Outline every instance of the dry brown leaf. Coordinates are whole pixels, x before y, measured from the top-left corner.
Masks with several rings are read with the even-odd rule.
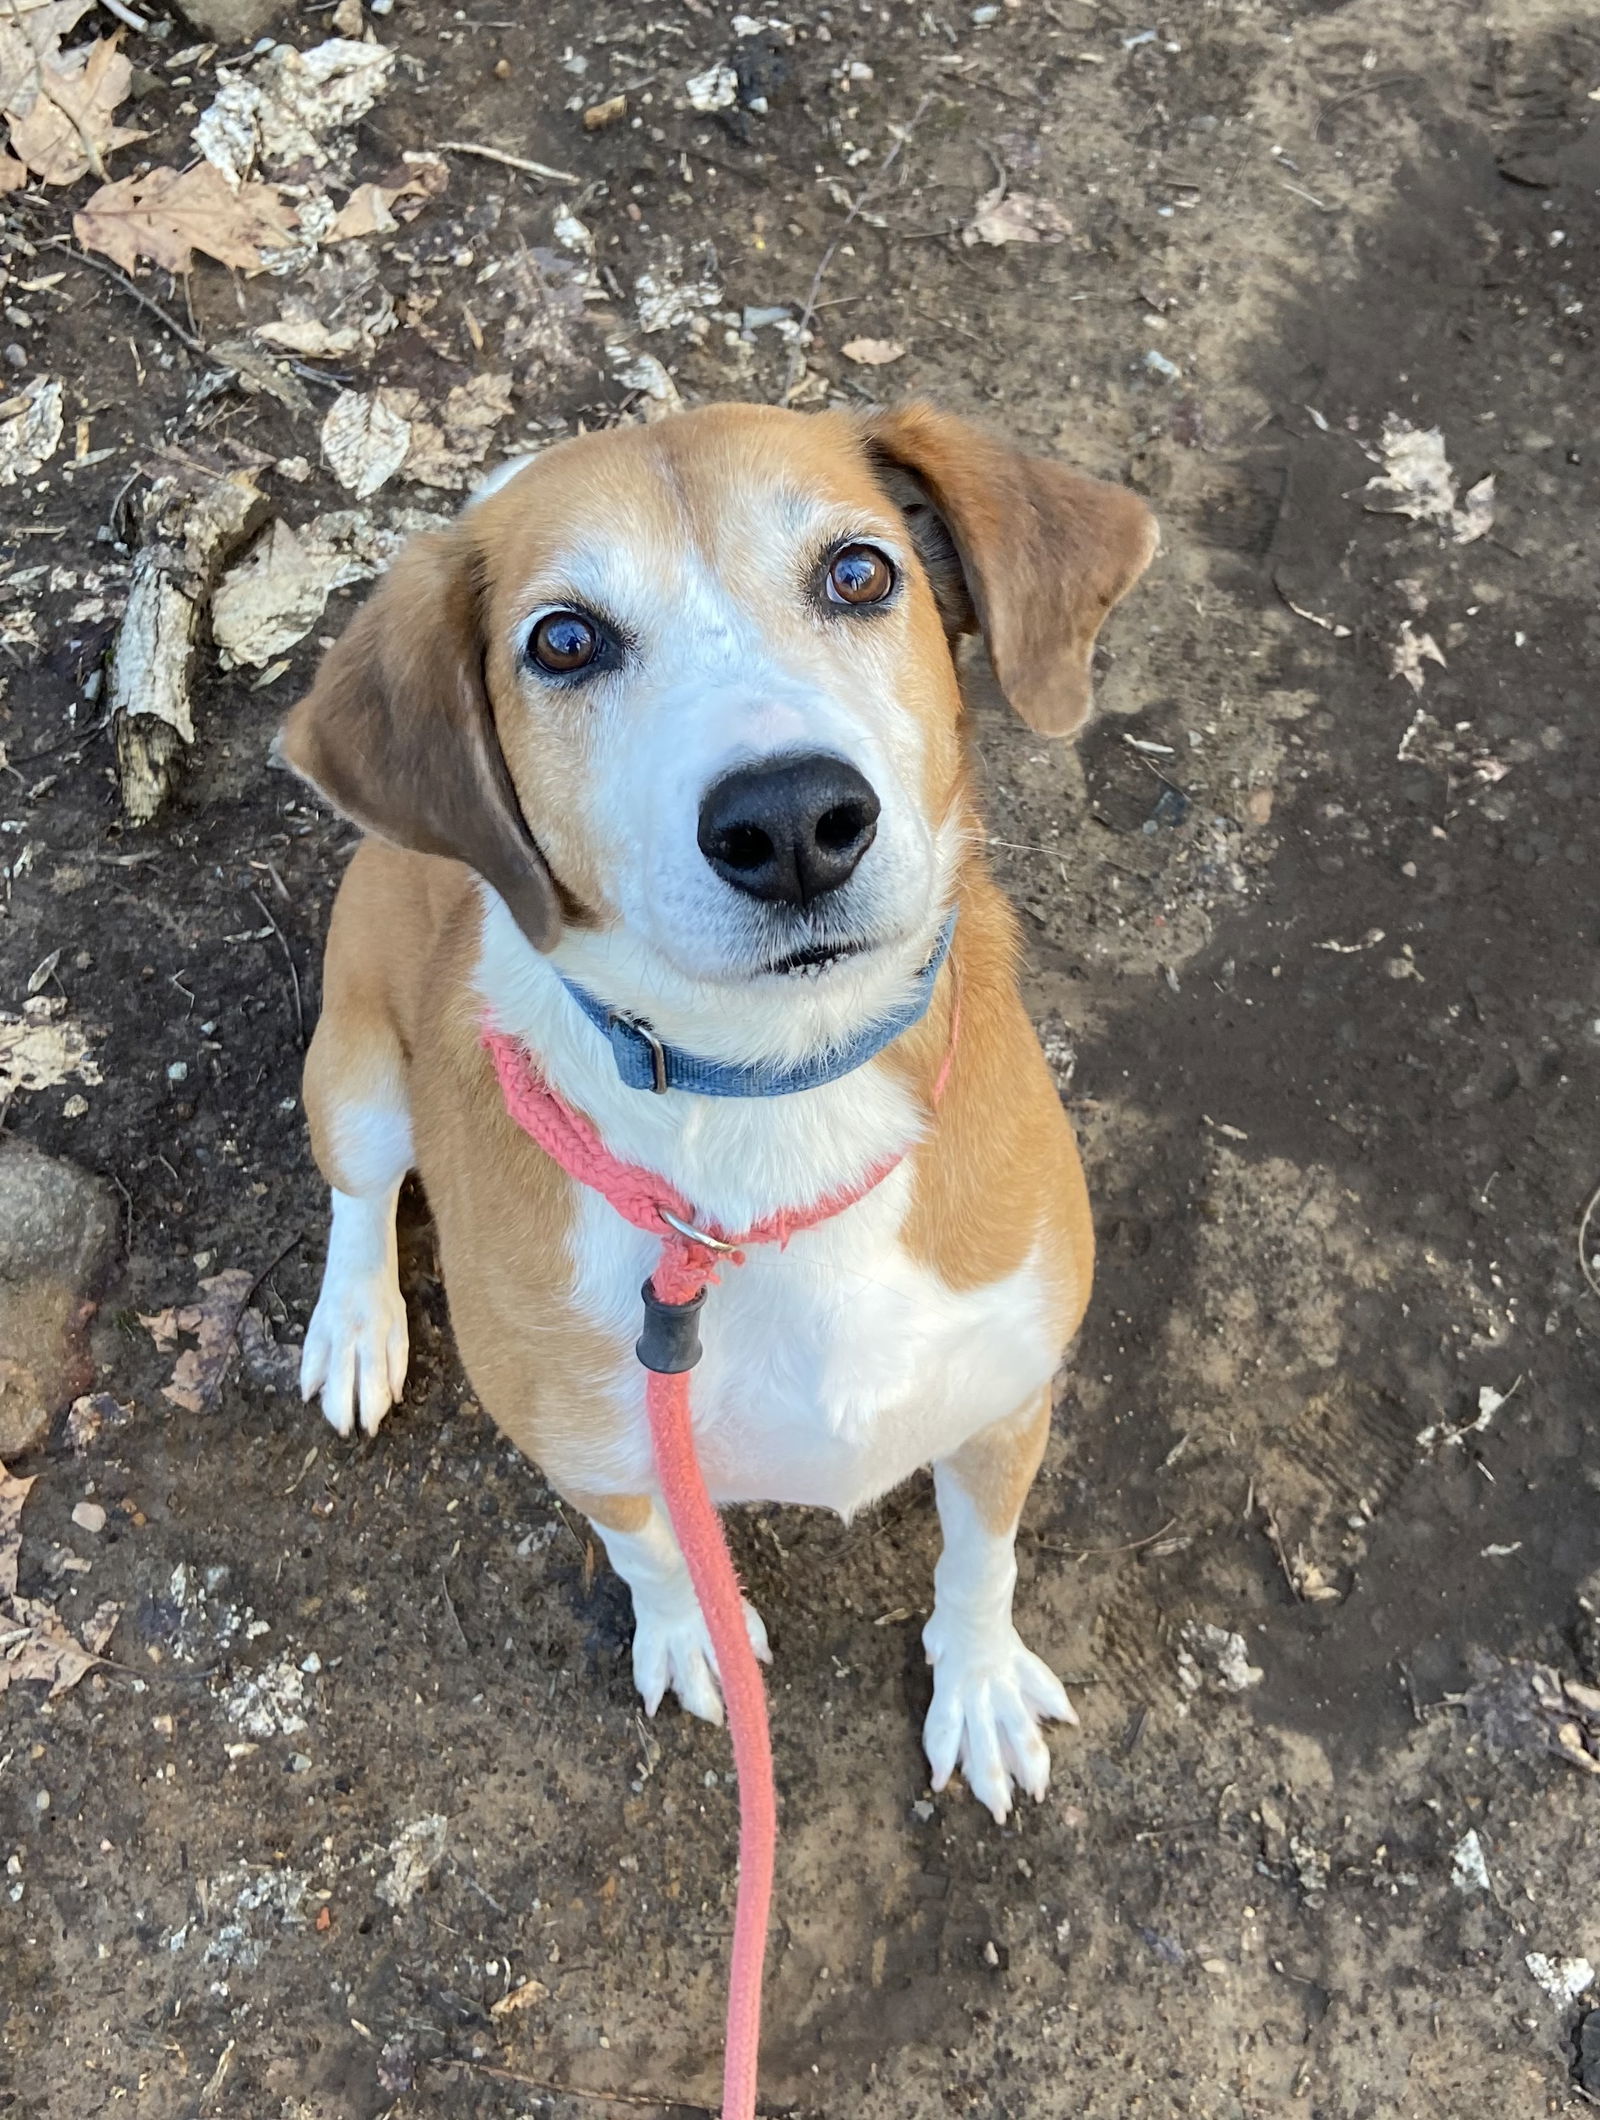
[[[62,382],[40,376],[0,405],[0,488],[31,477],[53,456],[61,441],[64,426]]]
[[[887,365],[904,357],[907,349],[900,341],[889,339],[858,338],[843,344],[841,350],[844,357],[858,364],[876,367]]]
[[[414,391],[383,387],[369,393],[345,390],[336,397],[324,419],[321,434],[323,458],[341,484],[358,498],[367,498],[380,489],[405,461],[413,439],[409,414],[418,397]]]
[[[32,4],[32,0],[0,0],[0,109],[27,109],[37,92],[40,66],[59,59],[61,40],[89,10],[94,0],[43,0],[43,4]]]
[[[71,1635],[53,1609],[40,1601],[19,1596],[0,1603],[0,1694],[14,1682],[47,1681],[51,1699],[72,1688],[100,1661],[120,1616],[120,1607],[111,1601],[100,1605],[84,1630],[83,1642]]]
[[[85,248],[101,251],[130,272],[141,255],[173,272],[189,272],[195,248],[224,264],[252,273],[263,268],[263,251],[287,244],[298,220],[275,186],[248,182],[234,189],[214,167],[202,162],[181,174],[167,167],[102,187],[74,217],[74,232]]]
[[[180,1334],[194,1337],[199,1345],[180,1354],[163,1396],[186,1411],[201,1412],[215,1395],[223,1379],[245,1304],[256,1279],[247,1269],[230,1269],[200,1281],[198,1302],[139,1317],[162,1352],[171,1351]]]
[[[0,1463],[0,1599],[14,1596],[17,1588],[21,1514],[23,1505],[35,1481],[33,1477],[21,1479],[11,1475],[4,1465]]]
[[[29,180],[27,169],[23,163],[0,149],[0,195],[24,188]]]
[[[395,230],[399,224],[390,209],[398,193],[376,183],[358,185],[352,192],[330,226],[323,240],[328,244]]]
[[[72,1075],[92,1087],[103,1079],[93,1053],[90,1028],[68,1016],[61,998],[40,995],[25,1003],[19,1017],[0,1011],[0,1101],[18,1091],[34,1092],[60,1085]]]
[[[413,219],[431,199],[440,196],[449,184],[448,166],[436,158],[419,153],[406,156],[409,167],[395,181],[365,183],[354,188],[322,239],[326,245],[379,233],[392,232],[403,221]]]
[[[491,2006],[490,2013],[492,2017],[501,2017],[527,2008],[548,1998],[549,1988],[537,1978],[528,1978],[509,1991]]]
[[[338,511],[297,530],[279,519],[270,523],[242,561],[227,573],[212,595],[212,635],[225,664],[265,668],[305,636],[317,622],[333,590],[370,579],[381,563],[372,548],[371,526],[355,511]]]
[[[6,109],[14,152],[48,184],[68,185],[91,172],[103,176],[105,156],[116,148],[146,138],[145,131],[117,125],[113,114],[129,93],[133,67],[111,38],[68,54],[65,63],[41,59],[34,94],[26,105]]]
[[[51,1698],[73,1687],[99,1660],[121,1614],[118,1605],[102,1603],[87,1626],[81,1643],[69,1633],[53,1609],[41,1601],[20,1596],[17,1590],[22,1508],[36,1479],[17,1479],[0,1463],[0,1695],[15,1681],[46,1680]]]
[[[512,411],[513,378],[507,374],[483,374],[451,390],[444,401],[441,423],[412,418],[412,441],[401,470],[407,480],[444,489],[461,489],[471,486],[486,455],[496,426]]]
[[[969,247],[979,243],[996,246],[1012,243],[1052,243],[1062,240],[1073,231],[1071,221],[1049,201],[1031,194],[1007,191],[1002,183],[979,199],[972,222],[962,231],[962,243]]]

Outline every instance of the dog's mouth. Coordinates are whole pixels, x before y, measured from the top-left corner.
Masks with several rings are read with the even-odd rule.
[[[771,961],[759,968],[766,975],[816,979],[843,962],[866,953],[870,945],[861,941],[834,941],[811,944]]]

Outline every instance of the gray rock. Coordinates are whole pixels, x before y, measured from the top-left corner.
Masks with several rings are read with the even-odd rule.
[[[14,1140],[0,1146],[0,1461],[20,1455],[43,1440],[53,1416],[92,1382],[84,1332],[116,1250],[119,1226],[118,1203],[109,1185],[74,1165]]]
[[[286,12],[286,0],[178,0],[181,13],[194,27],[224,46],[252,43]]]

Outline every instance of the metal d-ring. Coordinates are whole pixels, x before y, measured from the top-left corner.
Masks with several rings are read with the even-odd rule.
[[[716,1253],[731,1254],[739,1249],[738,1245],[717,1237],[682,1220],[665,1207],[658,1207],[658,1213],[663,1222],[677,1234]]]

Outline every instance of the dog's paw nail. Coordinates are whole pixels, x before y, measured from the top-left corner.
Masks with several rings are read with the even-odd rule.
[[[665,1611],[641,1610],[636,1593],[635,1610],[634,1672],[636,1685],[651,1715],[669,1688],[687,1712],[719,1727],[724,1718],[718,1673],[709,1635],[697,1605],[669,1605]],[[746,1626],[754,1653],[763,1663],[771,1660],[765,1629],[759,1615],[746,1603]]]
[[[1012,1813],[1014,1787],[1041,1802],[1047,1791],[1050,1768],[1049,1752],[1037,1725],[1041,1719],[1077,1720],[1057,1677],[1011,1633],[998,1641],[945,1641],[930,1621],[930,1654],[935,1666],[934,1698],[924,1728],[924,1745],[933,1773],[933,1788],[942,1790],[958,1765],[972,1793],[1000,1824]]]

